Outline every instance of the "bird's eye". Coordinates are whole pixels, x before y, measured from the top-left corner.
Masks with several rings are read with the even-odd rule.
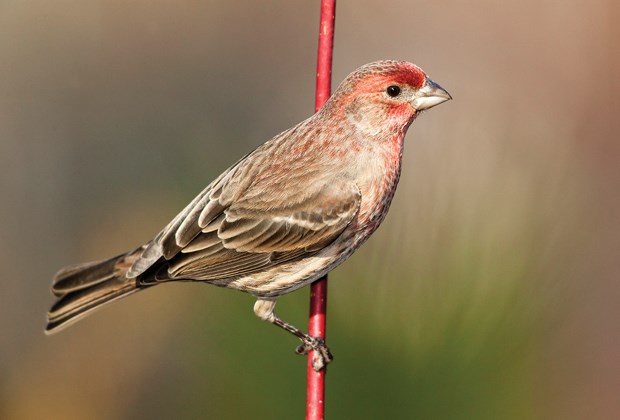
[[[386,93],[391,97],[396,97],[401,93],[401,89],[399,86],[395,85],[391,85],[386,89]]]

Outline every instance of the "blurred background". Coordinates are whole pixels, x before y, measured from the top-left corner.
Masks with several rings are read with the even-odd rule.
[[[454,96],[454,100],[419,117],[407,136],[402,179],[388,218],[371,240],[330,277],[328,337],[336,358],[328,373],[326,415],[335,419],[417,418],[424,419],[614,419],[620,417],[620,286],[620,148],[619,144],[620,4],[616,0],[398,1],[343,1],[338,2],[333,77],[335,86],[354,68],[373,60],[390,58],[414,61]],[[146,242],[219,173],[252,148],[312,114],[319,1],[170,1],[12,0],[0,2],[0,266],[0,419],[302,418],[305,412],[305,360],[294,354],[295,339],[254,317],[250,295],[199,284],[168,284],[113,304],[56,336],[43,336],[51,276],[63,265],[111,256]],[[306,326],[308,288],[280,299],[278,314],[296,325]]]

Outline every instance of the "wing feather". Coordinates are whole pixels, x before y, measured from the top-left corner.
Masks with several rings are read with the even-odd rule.
[[[188,279],[210,281],[227,282],[265,270],[284,262],[312,255],[338,237],[354,218],[359,209],[360,195],[355,183],[341,186],[332,184],[324,187],[320,193],[312,195],[311,200],[303,205],[296,206],[297,212],[282,217],[284,210],[274,209],[258,212],[255,207],[244,213],[242,208],[232,205],[216,218],[218,229],[211,225],[208,232],[201,231],[183,250],[169,261],[168,275],[170,279]],[[235,215],[230,218],[228,210]],[[271,216],[274,212],[279,216]]]

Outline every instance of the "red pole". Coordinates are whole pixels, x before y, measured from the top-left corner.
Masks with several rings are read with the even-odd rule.
[[[331,81],[332,59],[334,30],[335,14],[335,0],[321,0],[321,10],[319,39],[317,69],[315,111],[318,111],[328,99],[331,93]]]
[[[319,110],[328,99],[331,93],[331,78],[335,12],[335,0],[321,0],[321,8],[316,87],[315,111]],[[308,355],[307,378],[307,397],[306,420],[322,420],[324,416],[325,379],[326,367],[317,372],[313,370],[312,361],[314,351],[310,351]],[[309,335],[326,339],[327,275],[311,284],[309,327]]]

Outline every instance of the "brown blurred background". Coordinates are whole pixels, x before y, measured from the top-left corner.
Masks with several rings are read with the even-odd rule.
[[[408,136],[401,182],[389,216],[374,238],[330,277],[329,341],[336,358],[328,374],[327,416],[339,419],[415,418],[426,419],[614,419],[620,417],[619,236],[620,221],[619,4],[616,0],[514,1],[340,1],[337,8],[334,84],[359,65],[382,58],[405,59],[419,64],[456,99],[418,118]],[[295,340],[254,317],[251,296],[203,285],[177,284],[162,286],[119,302],[52,337],[43,336],[45,312],[52,300],[48,290],[52,274],[63,265],[112,255],[146,242],[215,176],[252,148],[312,113],[319,1],[10,1],[0,2],[0,266],[0,419],[301,418],[304,412],[305,361],[294,355]],[[307,289],[280,299],[278,313],[295,324],[306,325]]]

